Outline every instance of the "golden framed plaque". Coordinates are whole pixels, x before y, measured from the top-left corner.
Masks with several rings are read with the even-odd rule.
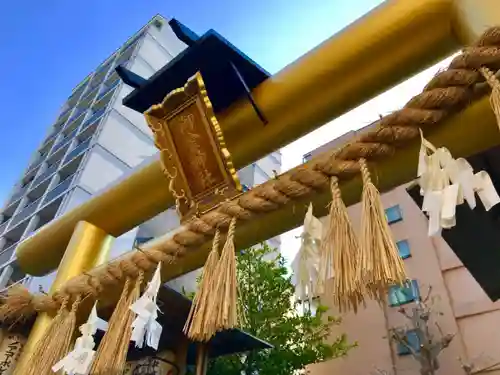
[[[224,200],[232,198],[241,193],[242,188],[232,162],[230,154],[225,144],[223,134],[215,115],[202,78],[199,72],[188,81],[184,87],[174,90],[166,96],[162,103],[152,106],[145,114],[148,125],[153,132],[165,172],[170,181],[169,188],[177,199],[177,208],[183,222],[194,215],[205,212]]]

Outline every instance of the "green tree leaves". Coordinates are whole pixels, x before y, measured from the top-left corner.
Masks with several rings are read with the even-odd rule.
[[[293,301],[294,289],[286,267],[284,258],[275,250],[264,244],[259,247],[242,251],[238,257],[238,275],[241,307],[244,314],[244,321],[241,328],[251,334],[272,344],[275,348],[245,355],[236,355],[219,358],[209,364],[208,375],[291,375],[304,369],[306,365],[345,355],[353,345],[348,344],[344,334],[332,340],[331,327],[340,321],[336,318],[328,316],[326,307],[318,306],[315,313]]]

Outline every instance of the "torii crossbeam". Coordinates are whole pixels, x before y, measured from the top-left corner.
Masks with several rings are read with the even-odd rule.
[[[217,115],[236,168],[240,168],[285,145],[453,52],[474,40],[489,26],[500,24],[500,9],[493,0],[389,0],[306,55],[251,90],[253,102],[245,99],[236,102]],[[418,142],[418,129],[422,127],[433,144],[445,144],[454,155],[465,157],[500,144],[500,137],[495,117],[487,98],[488,87],[479,75],[467,85],[434,81],[400,112],[382,119],[377,129],[360,136],[356,143],[319,157],[209,212],[212,222],[227,224],[227,219],[238,217],[242,222],[234,236],[237,247],[247,247],[299,225],[307,203],[313,201],[320,210],[316,214],[321,215],[328,199],[324,189],[330,175],[339,175],[344,201],[348,204],[356,203],[360,192],[359,166],[352,161],[361,158],[377,161],[378,187],[383,191],[414,179]],[[108,250],[111,236],[118,236],[170,207],[174,200],[166,187],[161,162],[156,160],[84,204],[46,226],[19,245],[17,252],[18,263],[26,273],[38,276],[46,274],[61,264],[52,291],[59,290],[59,295],[46,296],[56,305],[61,304],[56,297],[84,288],[99,289],[92,281],[104,281],[108,265],[89,270],[102,261]],[[160,238],[144,247],[142,251],[124,255],[124,259],[131,264],[147,261],[144,252],[151,257],[167,254],[175,259],[175,264],[163,268],[163,281],[200,267],[206,258],[214,226],[203,216],[179,230],[172,238]],[[496,72],[500,67],[499,40],[485,47],[491,48],[489,58],[470,52],[467,59],[454,63],[462,69],[471,71],[485,65]],[[27,358],[50,320],[46,316],[39,319],[32,332],[22,358]],[[116,289],[123,286],[114,280],[98,299],[105,305],[115,303]],[[265,126],[255,110],[256,105],[266,118]]]

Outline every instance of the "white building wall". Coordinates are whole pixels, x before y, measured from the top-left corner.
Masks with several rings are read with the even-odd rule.
[[[129,167],[135,167],[145,159],[157,152],[152,139],[124,117],[114,111],[111,111],[101,131],[97,140],[98,144],[114,155]]]
[[[131,168],[118,159],[112,154],[97,144],[90,151],[84,168],[77,183],[77,184],[90,193],[93,194],[112,183]]]
[[[153,37],[155,41],[162,45],[169,53],[173,57],[174,57],[185,49],[186,45],[176,37],[175,33],[173,32],[171,28],[165,25],[160,30],[154,27],[149,28],[148,34]]]
[[[256,163],[258,167],[268,175],[268,176],[273,177],[273,171],[275,171],[279,174],[281,167],[281,163],[272,155],[269,156],[264,158],[257,161]]]
[[[111,248],[109,258],[107,258],[111,260],[116,258],[132,250],[139,228],[137,227],[130,231],[121,235],[115,239]]]
[[[169,209],[146,222],[141,225],[138,233],[138,237],[145,238],[155,238],[163,235],[177,228],[180,224],[180,220],[175,210],[173,209]]]
[[[131,64],[128,69],[132,71],[134,73],[142,77],[143,78],[147,79],[155,73],[154,69],[140,56],[137,56]]]
[[[120,92],[117,96],[117,101],[113,105],[113,107],[117,113],[116,116],[122,116],[123,118],[131,123],[147,136],[152,139],[153,135],[147,124],[143,114],[126,107],[122,103],[122,98],[129,94],[133,89],[127,86],[123,86]]]
[[[169,51],[159,43],[148,33],[144,38],[138,54],[146,62],[156,71],[160,70],[164,65],[174,57]]]
[[[66,212],[68,212],[84,203],[89,199],[90,199],[92,195],[88,192],[81,188],[82,187],[76,186],[66,199],[65,203],[65,207],[62,208],[62,214]]]

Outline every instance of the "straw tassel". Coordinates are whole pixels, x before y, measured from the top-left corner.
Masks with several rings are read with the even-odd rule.
[[[215,320],[213,323],[214,333],[223,330],[227,330],[235,328],[239,325],[239,321],[240,309],[238,305],[238,292],[237,275],[236,258],[234,242],[235,227],[237,219],[233,217],[230,223],[226,239],[216,271],[215,298],[212,300],[215,306],[213,316]]]
[[[395,243],[392,237],[381,200],[380,193],[372,182],[365,158],[359,161],[363,181],[362,204],[361,234],[360,245],[361,250],[357,276],[358,282],[365,284],[366,290],[371,297],[379,301],[385,301],[387,289],[392,285],[401,285],[407,280],[403,262],[400,257]]]
[[[68,295],[63,301],[59,310],[45,334],[37,344],[35,351],[27,369],[22,369],[15,374],[30,375],[48,375],[53,374],[52,368],[60,359],[65,357],[70,350],[71,345],[76,324],[76,312],[81,301],[81,296],[77,296],[73,303],[70,311],[66,310],[70,300]]]
[[[496,117],[498,126],[500,127],[500,82],[492,71],[486,67],[479,68],[481,73],[484,77],[491,88],[492,92],[491,91],[490,101],[491,105]]]
[[[333,277],[333,300],[335,304],[341,312],[349,310],[357,311],[359,306],[364,303],[363,294],[357,276],[357,272],[359,257],[359,245],[353,228],[348,215],[347,209],[342,199],[337,177],[333,176],[330,180],[330,184],[332,195],[332,200],[329,213],[326,232],[321,245],[321,270],[320,279],[322,284],[326,285],[327,280]]]
[[[208,301],[215,298],[213,292],[216,280],[215,276],[219,259],[220,231],[217,227],[214,237],[211,251],[204,266],[200,284],[193,300],[189,314],[183,330],[187,337],[193,341],[206,342],[216,333],[213,324],[209,324],[208,319],[211,316],[215,316],[214,305]]]
[[[132,323],[135,317],[135,313],[129,307],[140,297],[140,288],[144,278],[144,272],[141,270],[134,284],[130,278],[126,279],[120,298],[110,319],[108,324],[108,328],[100,344],[90,373],[98,375],[103,374],[121,374],[124,370],[126,361],[126,357],[129,346],[132,330]]]

